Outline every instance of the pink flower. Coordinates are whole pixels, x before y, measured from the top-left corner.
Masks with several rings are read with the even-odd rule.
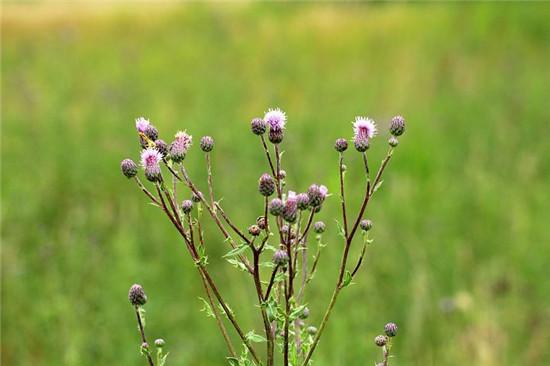
[[[146,178],[151,181],[155,181],[159,179],[161,174],[160,163],[162,160],[162,154],[155,149],[151,148],[147,148],[142,151],[141,156],[141,164],[145,171]]]
[[[294,222],[296,219],[297,211],[298,199],[296,193],[292,191],[289,191],[284,206],[282,215],[285,220],[289,222]]]
[[[138,132],[145,133],[146,129],[150,126],[150,121],[142,117],[140,117],[135,120],[136,128]]]
[[[281,131],[285,128],[286,120],[286,114],[280,109],[279,108],[273,109],[270,108],[264,117],[265,122],[269,123],[270,129]]]
[[[177,163],[183,161],[192,143],[192,136],[188,134],[184,131],[179,131],[175,136],[175,140],[170,144],[169,151],[170,158]]]
[[[377,134],[377,130],[375,122],[372,119],[358,116],[353,124],[354,132],[355,136],[353,137],[356,139],[360,138],[368,140],[368,139],[372,138]]]

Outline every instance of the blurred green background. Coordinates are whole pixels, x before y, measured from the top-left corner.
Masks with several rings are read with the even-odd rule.
[[[173,228],[118,169],[121,158],[139,158],[133,119],[144,114],[168,141],[178,129],[186,129],[197,138],[208,133],[217,140],[214,154],[215,190],[237,222],[246,228],[260,213],[261,199],[255,190],[257,177],[267,169],[258,141],[249,131],[249,121],[274,105],[283,108],[289,116],[284,159],[290,188],[303,192],[312,181],[326,184],[333,193],[337,191],[337,157],[332,146],[336,137],[351,137],[351,121],[355,115],[368,115],[378,121],[382,131],[369,152],[373,163],[381,160],[386,150],[387,123],[394,114],[403,114],[409,123],[382,185],[367,214],[375,223],[375,243],[355,285],[344,292],[316,355],[316,365],[372,365],[381,352],[371,342],[386,321],[393,320],[401,326],[392,365],[550,365],[550,251],[550,158],[549,127],[550,4],[450,4],[440,5],[220,4],[175,6],[4,5],[2,21],[2,365],[144,365],[137,351],[139,340],[126,292],[131,284],[139,281],[149,295],[147,332],[150,338],[165,337],[171,365],[222,365],[226,350],[213,321],[200,312],[202,291],[198,277]],[[247,330],[259,326],[251,280],[220,259],[227,249],[211,224],[207,232],[212,272]],[[320,216],[329,224],[321,267],[308,295],[312,324],[318,324],[333,288],[342,245],[336,235],[337,195],[333,195]],[[350,150],[347,156],[350,206],[355,212],[363,189],[360,155]],[[204,158],[196,147],[186,160],[192,175],[205,190]]]

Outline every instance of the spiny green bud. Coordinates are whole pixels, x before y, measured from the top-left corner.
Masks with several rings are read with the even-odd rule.
[[[368,231],[373,227],[373,223],[371,220],[365,219],[360,221],[360,228],[364,231]]]
[[[200,146],[201,150],[205,152],[209,152],[213,150],[214,145],[214,141],[212,137],[210,136],[203,136],[200,141]]]
[[[140,306],[144,305],[147,301],[147,297],[141,285],[137,284],[133,284],[135,285],[132,285],[129,291],[128,297],[131,304],[135,306]]]
[[[189,214],[192,210],[193,206],[193,202],[190,200],[184,200],[181,205],[182,210],[184,213],[185,214]]]
[[[403,117],[401,116],[396,116],[394,117],[393,117],[390,123],[390,127],[389,129],[391,134],[395,136],[399,136],[403,134],[405,130],[405,121]]]
[[[165,346],[165,342],[164,339],[158,338],[160,339],[156,339],[155,342],[154,341],[156,347],[161,348]]]
[[[399,142],[397,138],[395,136],[391,136],[388,141],[388,143],[391,147],[395,147],[398,146]]]
[[[121,170],[124,175],[128,178],[132,178],[136,176],[137,174],[138,168],[136,164],[133,160],[129,159],[124,159],[121,163]]]
[[[388,337],[384,335],[379,335],[375,337],[375,344],[380,347],[382,347],[386,345],[388,341]]]
[[[253,236],[258,236],[261,232],[261,230],[259,226],[257,225],[251,225],[248,229],[249,234]]]
[[[315,232],[319,234],[324,232],[326,228],[325,223],[321,221],[317,221],[316,223],[315,221],[313,228]]]
[[[387,336],[392,337],[396,336],[398,329],[397,325],[395,323],[391,322],[390,322],[385,325],[384,329]]]

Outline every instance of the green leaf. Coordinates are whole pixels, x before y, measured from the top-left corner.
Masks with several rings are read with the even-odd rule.
[[[266,339],[262,336],[257,334],[252,330],[245,335],[246,339],[252,342],[258,343],[262,342],[266,342]]]
[[[351,273],[348,271],[346,271],[343,283],[342,284],[342,288],[343,288],[351,284],[352,278]]]
[[[227,357],[227,359],[229,363],[230,366],[238,366],[240,365],[239,360],[238,358],[234,357]]]
[[[243,243],[239,246],[238,246],[231,250],[222,257],[226,258],[238,255],[244,252],[250,246],[246,243]]]
[[[383,182],[383,180],[380,180],[375,186],[373,189],[373,192],[376,192],[381,186]]]
[[[203,308],[199,311],[203,312],[209,317],[215,318],[215,314],[212,309],[211,306],[204,298],[200,297],[199,298],[203,303]]]
[[[225,259],[236,268],[242,271],[245,271],[246,273],[247,269],[246,266],[238,259],[230,258],[232,259]]]

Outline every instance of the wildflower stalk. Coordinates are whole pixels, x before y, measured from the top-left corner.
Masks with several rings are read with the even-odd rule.
[[[210,200],[210,204],[214,209],[214,200],[213,187],[212,170],[210,153],[206,153],[205,156],[206,161],[207,165],[207,179],[209,192]]]
[[[301,366],[307,366],[317,346],[329,319],[339,294],[343,288],[343,284],[347,261],[351,244],[357,229],[370,199],[374,193],[374,189],[379,182],[386,167],[393,153],[393,148],[390,148],[377,173],[372,187],[368,184],[360,210],[355,222],[350,232],[346,237],[344,251],[339,269],[338,281],[337,282],[329,303],[313,342]]]
[[[137,304],[134,308],[141,337],[142,343],[143,344],[148,344],[146,338],[143,324],[139,310],[139,306]],[[146,355],[146,356],[148,363],[150,366],[154,366],[154,363],[148,351],[147,350]]]
[[[341,151],[339,154],[339,168],[340,186],[340,190],[342,214],[344,234],[347,239],[348,233],[348,229],[346,209],[345,199],[344,176],[343,158],[343,154]],[[362,155],[366,156],[366,154]]]
[[[212,291],[214,295],[241,339],[244,345],[247,347],[255,361],[259,363],[259,357],[242,330],[238,324],[232,312],[228,307],[207,270],[205,266],[201,261],[199,256],[180,223],[170,212],[162,195],[160,184],[156,185],[163,210],[169,218],[184,239],[191,256],[199,272],[205,279]],[[172,203],[172,208],[177,215],[177,211]]]

